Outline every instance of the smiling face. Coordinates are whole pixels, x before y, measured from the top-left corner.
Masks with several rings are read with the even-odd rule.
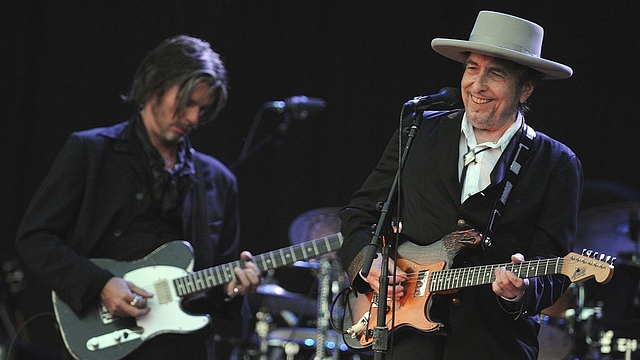
[[[155,96],[144,105],[142,112],[142,117],[150,139],[153,145],[160,151],[175,148],[182,139],[185,136],[197,126],[201,114],[208,109],[213,102],[213,97],[209,92],[209,87],[204,83],[196,86],[186,107],[182,110],[178,111],[178,100],[179,86],[175,85],[170,88],[161,96]]]
[[[482,132],[489,136],[489,140],[496,141],[509,127],[516,119],[519,103],[524,103],[534,90],[534,84],[531,80],[521,84],[519,72],[515,66],[510,66],[506,61],[488,56],[471,53],[465,63],[465,70],[461,81],[462,97],[467,118],[476,131]]]

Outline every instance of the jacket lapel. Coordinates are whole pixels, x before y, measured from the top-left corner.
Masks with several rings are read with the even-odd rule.
[[[458,150],[461,128],[461,123],[463,115],[463,110],[449,115],[447,121],[442,121],[439,130],[437,140],[438,141],[437,154],[438,168],[442,169],[441,174],[441,179],[453,201],[460,207],[460,196],[461,188],[458,177],[458,162],[459,150]]]

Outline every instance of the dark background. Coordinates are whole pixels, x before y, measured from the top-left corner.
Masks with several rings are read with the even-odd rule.
[[[236,171],[241,191],[243,247],[256,254],[290,245],[287,229],[294,218],[309,209],[345,205],[377,161],[398,122],[402,103],[415,96],[434,93],[444,86],[459,87],[462,66],[435,53],[430,47],[432,37],[467,39],[479,10],[488,9],[510,13],[533,21],[545,27],[543,57],[572,66],[575,75],[568,80],[542,82],[530,100],[533,109],[526,118],[530,126],[569,145],[582,161],[586,180],[611,183],[622,190],[638,188],[640,123],[637,118],[639,68],[636,54],[640,45],[639,12],[631,0],[615,2],[507,1],[388,2],[308,1],[259,1],[245,2],[201,1],[147,2],[117,1],[34,1],[4,2],[0,5],[2,77],[2,124],[5,136],[2,147],[2,217],[0,229],[0,260],[12,259],[14,233],[29,201],[70,132],[119,122],[129,117],[133,110],[119,99],[127,91],[136,68],[146,53],[167,37],[182,33],[206,39],[225,61],[230,77],[230,101],[216,122],[199,129],[192,137],[195,147],[231,165],[237,160],[257,111],[266,102],[301,94],[326,100],[326,110],[294,123],[277,144],[266,145]],[[306,270],[284,269],[276,271],[284,288],[303,293],[313,286]],[[260,140],[280,123],[282,115],[269,112],[263,116],[255,141]],[[21,300],[14,306],[28,308],[28,300]],[[27,284],[27,293],[36,286]]]

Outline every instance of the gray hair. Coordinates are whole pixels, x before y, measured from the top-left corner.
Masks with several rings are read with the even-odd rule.
[[[213,96],[214,101],[212,105],[202,110],[199,120],[200,125],[213,120],[226,104],[228,95],[226,70],[219,54],[212,50],[209,43],[203,40],[184,35],[177,35],[163,41],[145,57],[138,68],[128,95],[122,95],[125,101],[136,104],[141,109],[151,99],[155,96],[161,97],[166,91],[177,84],[179,87],[176,113],[183,111],[188,105],[192,95],[197,86],[205,83],[209,88],[208,92]]]

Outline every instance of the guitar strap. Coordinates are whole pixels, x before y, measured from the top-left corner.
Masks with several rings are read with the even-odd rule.
[[[482,246],[485,251],[492,243],[492,238],[498,225],[508,198],[515,183],[522,167],[527,159],[533,146],[533,142],[536,135],[535,131],[523,121],[522,127],[519,132],[520,140],[514,156],[505,176],[503,188],[500,196],[496,199],[489,223],[484,233],[484,239]]]

